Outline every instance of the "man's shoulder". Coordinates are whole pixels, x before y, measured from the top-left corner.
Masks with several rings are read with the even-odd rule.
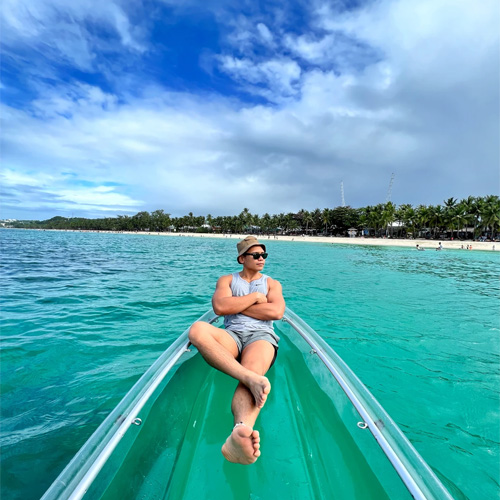
[[[269,276],[267,276],[267,279],[270,286],[281,286],[281,283],[277,280]]]
[[[224,275],[219,278],[217,282],[217,283],[222,285],[229,284],[231,283],[233,276],[233,274],[228,274],[230,275]]]

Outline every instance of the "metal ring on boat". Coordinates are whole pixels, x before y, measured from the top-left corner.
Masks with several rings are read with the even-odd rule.
[[[366,429],[368,428],[368,424],[365,422],[358,422],[357,425],[360,429]]]
[[[142,424],[142,420],[139,418],[135,418],[131,423],[135,425],[140,426]]]

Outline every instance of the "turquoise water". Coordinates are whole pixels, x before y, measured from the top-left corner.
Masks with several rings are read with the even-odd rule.
[[[78,449],[144,371],[181,331],[208,309],[216,278],[235,269],[235,239],[179,238],[151,236],[4,230],[0,232],[2,256],[2,355],[1,359],[2,423],[2,499],[38,499]],[[343,246],[269,240],[266,272],[282,282],[287,304],[328,341],[365,383],[440,477],[454,485],[455,498],[486,499],[499,497],[499,368],[499,254],[461,251],[417,252],[411,249]]]

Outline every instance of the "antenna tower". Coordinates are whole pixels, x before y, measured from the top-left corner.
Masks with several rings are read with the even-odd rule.
[[[342,207],[345,207],[344,189],[343,181],[341,181],[341,199]]]
[[[392,173],[390,181],[388,190],[386,199],[386,203],[390,202],[391,200],[392,188],[395,176],[395,175],[396,174]]]

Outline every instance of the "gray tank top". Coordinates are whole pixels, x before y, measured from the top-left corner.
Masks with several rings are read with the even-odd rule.
[[[226,315],[224,321],[225,328],[236,332],[262,331],[274,333],[273,326],[273,321],[262,320],[256,319],[242,314]],[[238,272],[232,274],[232,281],[230,286],[233,296],[244,296],[254,292],[259,292],[267,295],[268,291],[268,286],[267,284],[268,276],[264,275],[260,278],[249,283],[241,278]]]

